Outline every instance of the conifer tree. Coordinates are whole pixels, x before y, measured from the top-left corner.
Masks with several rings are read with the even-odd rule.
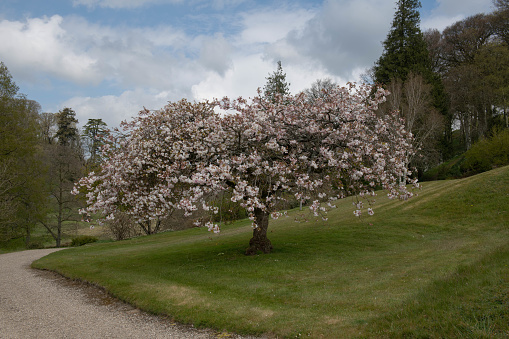
[[[105,136],[108,132],[107,125],[102,119],[88,119],[88,123],[84,125],[83,132],[84,144],[86,145],[89,157],[87,161],[89,165],[94,165],[98,163],[100,159],[99,155],[101,146],[105,143],[103,141]]]
[[[423,75],[426,79],[430,78],[432,72],[427,48],[423,34],[420,29],[420,18],[419,9],[421,6],[420,0],[399,0],[397,6],[391,29],[383,43],[384,51],[382,55],[376,63],[374,69],[374,74],[375,82],[382,84],[387,84],[393,79],[400,79],[405,81],[409,73],[411,72]]]
[[[278,61],[278,67],[276,71],[272,75],[267,78],[267,82],[264,88],[264,96],[272,101],[275,101],[278,94],[284,96],[290,94],[289,86],[290,84],[286,82],[286,73],[283,72],[281,61]]]
[[[443,158],[448,158],[452,155],[451,151],[452,139],[452,117],[449,112],[446,93],[440,75],[433,72],[431,60],[425,39],[420,27],[420,14],[421,2],[417,0],[398,0],[396,10],[391,29],[383,43],[384,51],[373,68],[375,82],[386,86],[393,81],[399,81],[406,82],[410,74],[422,76],[431,87],[432,105],[444,118],[444,129],[440,147]]]
[[[74,146],[75,142],[79,139],[79,135],[77,127],[78,120],[76,119],[76,115],[75,111],[69,108],[65,108],[57,113],[57,120],[58,130],[56,134],[59,144],[65,146]]]

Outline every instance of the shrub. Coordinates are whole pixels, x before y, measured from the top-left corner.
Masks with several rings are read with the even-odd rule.
[[[108,228],[115,240],[122,240],[131,238],[137,236],[141,234],[139,226],[135,223],[133,219],[128,214],[121,212],[117,212],[114,219],[108,222]]]
[[[92,243],[98,241],[98,238],[94,237],[95,236],[82,235],[72,239],[71,246],[75,247],[84,245],[88,243]]]
[[[455,179],[463,177],[463,174],[461,170],[461,167],[465,159],[464,153],[444,163],[425,172],[419,177],[419,181],[430,181],[451,179]]]
[[[465,160],[461,167],[461,171],[469,175],[485,172],[494,168],[504,166],[509,164],[509,129],[503,130],[494,130],[492,138],[481,140],[472,146],[465,154]]]
[[[26,249],[41,249],[45,248],[44,244],[42,242],[38,241],[32,241],[28,243],[26,247],[28,248]]]

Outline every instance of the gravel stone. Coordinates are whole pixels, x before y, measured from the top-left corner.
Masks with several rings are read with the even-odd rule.
[[[67,279],[55,273],[30,268],[31,262],[60,249],[43,249],[4,254],[0,255],[0,339],[29,338],[47,339],[66,338],[194,338],[248,338],[229,333],[221,333],[210,330],[196,329],[190,326],[175,323],[170,318],[151,315],[109,296],[107,292],[100,288]]]

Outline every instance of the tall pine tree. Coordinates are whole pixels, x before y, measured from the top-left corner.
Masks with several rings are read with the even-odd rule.
[[[374,81],[380,84],[387,84],[393,79],[400,79],[405,81],[410,72],[421,74],[424,78],[429,79],[432,73],[428,50],[424,38],[423,34],[420,29],[420,18],[419,9],[421,6],[420,0],[399,0],[397,6],[391,29],[383,43],[384,50],[382,55],[376,63],[374,67]]]
[[[58,144],[65,146],[74,146],[79,139],[79,135],[77,127],[78,120],[76,119],[76,115],[75,111],[69,108],[65,108],[57,113],[57,121],[58,129],[56,135],[58,139]]]
[[[422,76],[431,87],[432,107],[441,113],[444,119],[444,129],[440,147],[443,160],[452,156],[452,117],[449,112],[447,96],[440,75],[433,72],[431,60],[425,39],[420,27],[420,14],[421,2],[417,0],[398,0],[396,10],[391,29],[383,43],[384,51],[373,68],[374,79],[377,84],[387,85],[393,81],[399,81],[406,82],[410,74]]]
[[[289,85],[286,81],[286,73],[284,73],[282,68],[281,61],[278,61],[278,67],[276,71],[272,75],[267,78],[267,82],[264,88],[264,95],[272,101],[276,101],[277,96],[280,95],[284,96],[290,94]]]

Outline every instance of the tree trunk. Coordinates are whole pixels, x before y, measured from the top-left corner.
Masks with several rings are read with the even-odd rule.
[[[255,215],[255,222],[257,226],[253,231],[253,236],[249,243],[249,246],[246,251],[246,255],[255,255],[260,251],[265,254],[270,253],[273,247],[270,241],[267,237],[267,233],[269,218],[269,213],[260,209],[255,209],[254,213]]]
[[[31,238],[30,226],[27,223],[26,228],[26,234],[25,243],[25,247],[28,248],[30,244]]]

